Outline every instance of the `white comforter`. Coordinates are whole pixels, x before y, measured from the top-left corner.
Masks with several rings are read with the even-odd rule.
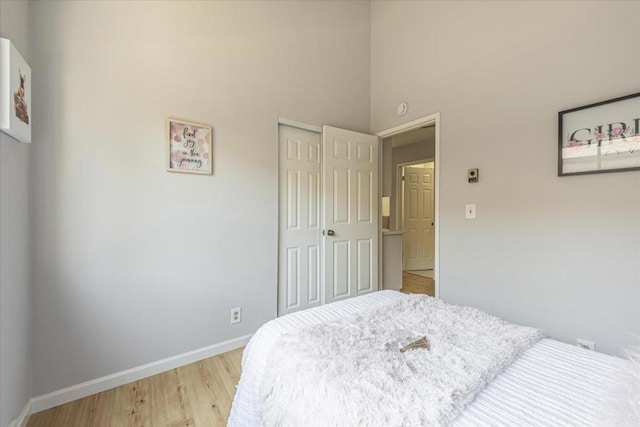
[[[570,346],[544,338],[527,351],[489,385],[463,412],[455,421],[455,425],[470,426],[489,426],[538,425],[543,426],[588,425],[590,420],[595,420],[596,411],[604,399],[607,388],[622,362],[618,359]],[[263,403],[259,391],[273,345],[284,335],[307,327],[348,317],[354,313],[397,300],[406,296],[393,291],[384,291],[279,318],[266,324],[256,333],[247,347],[243,356],[243,370],[229,420],[229,426],[263,426]]]
[[[408,295],[396,301],[335,321],[322,324],[283,336],[272,349],[261,388],[263,420],[266,425],[287,427],[306,426],[413,426],[450,424],[469,401],[523,352],[544,335],[539,330],[510,323],[473,308],[449,305],[442,301],[425,295]],[[400,349],[422,337],[427,338],[431,348],[419,348],[402,353]]]

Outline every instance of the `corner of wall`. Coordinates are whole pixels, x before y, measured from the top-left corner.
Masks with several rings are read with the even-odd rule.
[[[2,355],[0,359],[0,427],[9,425],[20,427],[25,426],[30,410],[30,400],[33,392],[32,383],[32,289],[31,260],[32,256],[31,183],[31,144],[20,143],[5,134],[0,134],[0,185],[2,189],[0,199],[0,292],[2,296],[0,306],[0,351]],[[0,1],[0,36],[10,39],[26,60],[32,65],[30,19],[31,0],[10,2]]]

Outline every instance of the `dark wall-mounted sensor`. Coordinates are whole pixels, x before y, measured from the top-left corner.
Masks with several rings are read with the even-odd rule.
[[[473,168],[475,169],[469,169],[468,172],[468,182],[471,183],[477,183],[479,179],[479,172],[478,168]]]

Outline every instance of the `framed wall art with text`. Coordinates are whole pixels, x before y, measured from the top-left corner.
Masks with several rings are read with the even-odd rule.
[[[212,166],[213,162],[212,149],[212,127],[203,124],[195,123],[169,118],[167,121],[167,170],[173,172],[178,172],[202,174],[212,174]]]
[[[558,176],[640,170],[640,92],[630,95],[579,107],[559,112]]]

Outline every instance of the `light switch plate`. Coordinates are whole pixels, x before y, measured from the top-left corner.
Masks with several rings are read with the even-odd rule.
[[[474,204],[466,204],[465,207],[465,215],[466,219],[476,219],[476,205]]]

